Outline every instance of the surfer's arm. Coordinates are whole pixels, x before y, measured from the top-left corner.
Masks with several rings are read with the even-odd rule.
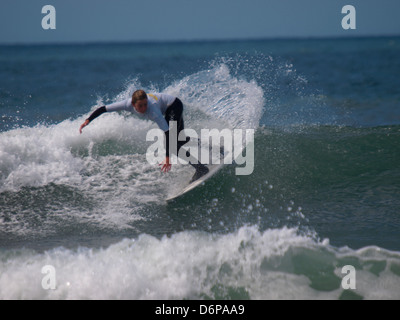
[[[103,106],[96,109],[85,121],[81,126],[80,129],[80,133],[82,133],[82,129],[85,127],[96,118],[100,116],[102,114],[106,112],[111,112],[118,111],[129,110],[129,105],[127,100],[126,100],[114,103],[107,106]]]
[[[85,121],[80,127],[80,133],[82,133],[82,129],[88,125],[89,123],[102,114],[106,112],[107,112],[106,107],[107,106],[102,106],[95,110]]]
[[[171,168],[169,153],[169,128],[168,130],[163,133],[165,133],[166,141],[166,157],[164,161],[159,165],[162,166],[161,171],[166,172],[168,172]]]
[[[161,112],[155,112],[151,113],[151,119],[156,122],[161,130],[164,131],[166,140],[166,157],[164,161],[159,165],[163,167],[160,169],[164,172],[168,172],[171,168],[170,160],[169,155],[170,155],[169,136],[169,132],[170,130],[169,125],[166,120],[162,115]]]
[[[169,130],[164,132],[165,133],[166,141],[166,157],[169,157],[170,150],[168,149],[170,148],[169,143]]]
[[[89,122],[89,123],[102,114],[106,112],[107,112],[106,106],[103,106],[99,108],[94,111],[87,119]]]

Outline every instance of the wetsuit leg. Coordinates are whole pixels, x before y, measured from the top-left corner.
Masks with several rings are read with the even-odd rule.
[[[177,125],[178,137],[180,133],[184,128],[184,123],[182,114],[183,112],[183,105],[180,99],[176,98],[176,99],[172,105],[168,107],[166,111],[165,118],[167,122],[172,121],[177,121]],[[196,173],[198,177],[202,176],[208,172],[208,168],[202,164],[198,160],[198,164],[193,164],[189,162],[196,170]],[[177,141],[177,148],[178,154],[181,147],[189,141],[190,141],[190,137],[188,137],[183,141]],[[167,140],[167,151],[169,148],[169,144]],[[187,156],[189,156],[189,152],[187,152]],[[167,135],[167,139],[169,138]]]
[[[172,105],[167,108],[165,115],[165,119],[169,125],[170,120],[171,121],[176,121],[177,123],[177,136],[179,136],[179,134],[184,128],[184,123],[182,115],[183,111],[183,105],[181,101],[177,98],[176,99]],[[181,141],[177,140],[177,152],[179,152],[180,148],[190,140],[187,137],[186,141]],[[167,156],[169,156],[169,132],[166,132],[166,144]]]

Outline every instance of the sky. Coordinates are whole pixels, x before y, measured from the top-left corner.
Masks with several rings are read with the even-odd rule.
[[[301,37],[336,37],[400,35],[400,0],[141,0],[0,0],[0,44],[85,42],[168,41],[215,40],[224,39],[294,38]],[[353,5],[355,9],[356,29],[342,29],[342,20],[346,15],[341,12],[344,5]],[[52,5],[55,9],[55,29],[42,29],[42,19],[48,15],[41,10],[45,5]]]

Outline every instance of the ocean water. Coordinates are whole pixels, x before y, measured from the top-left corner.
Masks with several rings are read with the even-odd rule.
[[[7,46],[0,46],[0,299],[400,299],[400,37],[374,38],[238,41]],[[157,125],[123,113],[103,114],[79,134],[79,126],[96,107],[128,97],[138,88],[177,95],[185,104],[184,120],[187,128],[205,128],[254,129],[254,172],[247,176],[235,175],[235,165],[227,165],[205,184],[175,201],[167,204],[164,199],[183,185],[193,173],[190,167],[178,164],[167,175],[146,161],[146,133]],[[346,289],[343,285],[346,264],[355,267],[356,289]],[[48,291],[42,284],[47,272],[41,270],[48,265],[54,267],[56,288]]]

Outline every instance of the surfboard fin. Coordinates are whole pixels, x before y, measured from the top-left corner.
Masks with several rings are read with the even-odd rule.
[[[189,184],[192,183],[208,173],[209,171],[208,167],[204,165],[200,165],[196,166],[196,171],[189,183]]]

